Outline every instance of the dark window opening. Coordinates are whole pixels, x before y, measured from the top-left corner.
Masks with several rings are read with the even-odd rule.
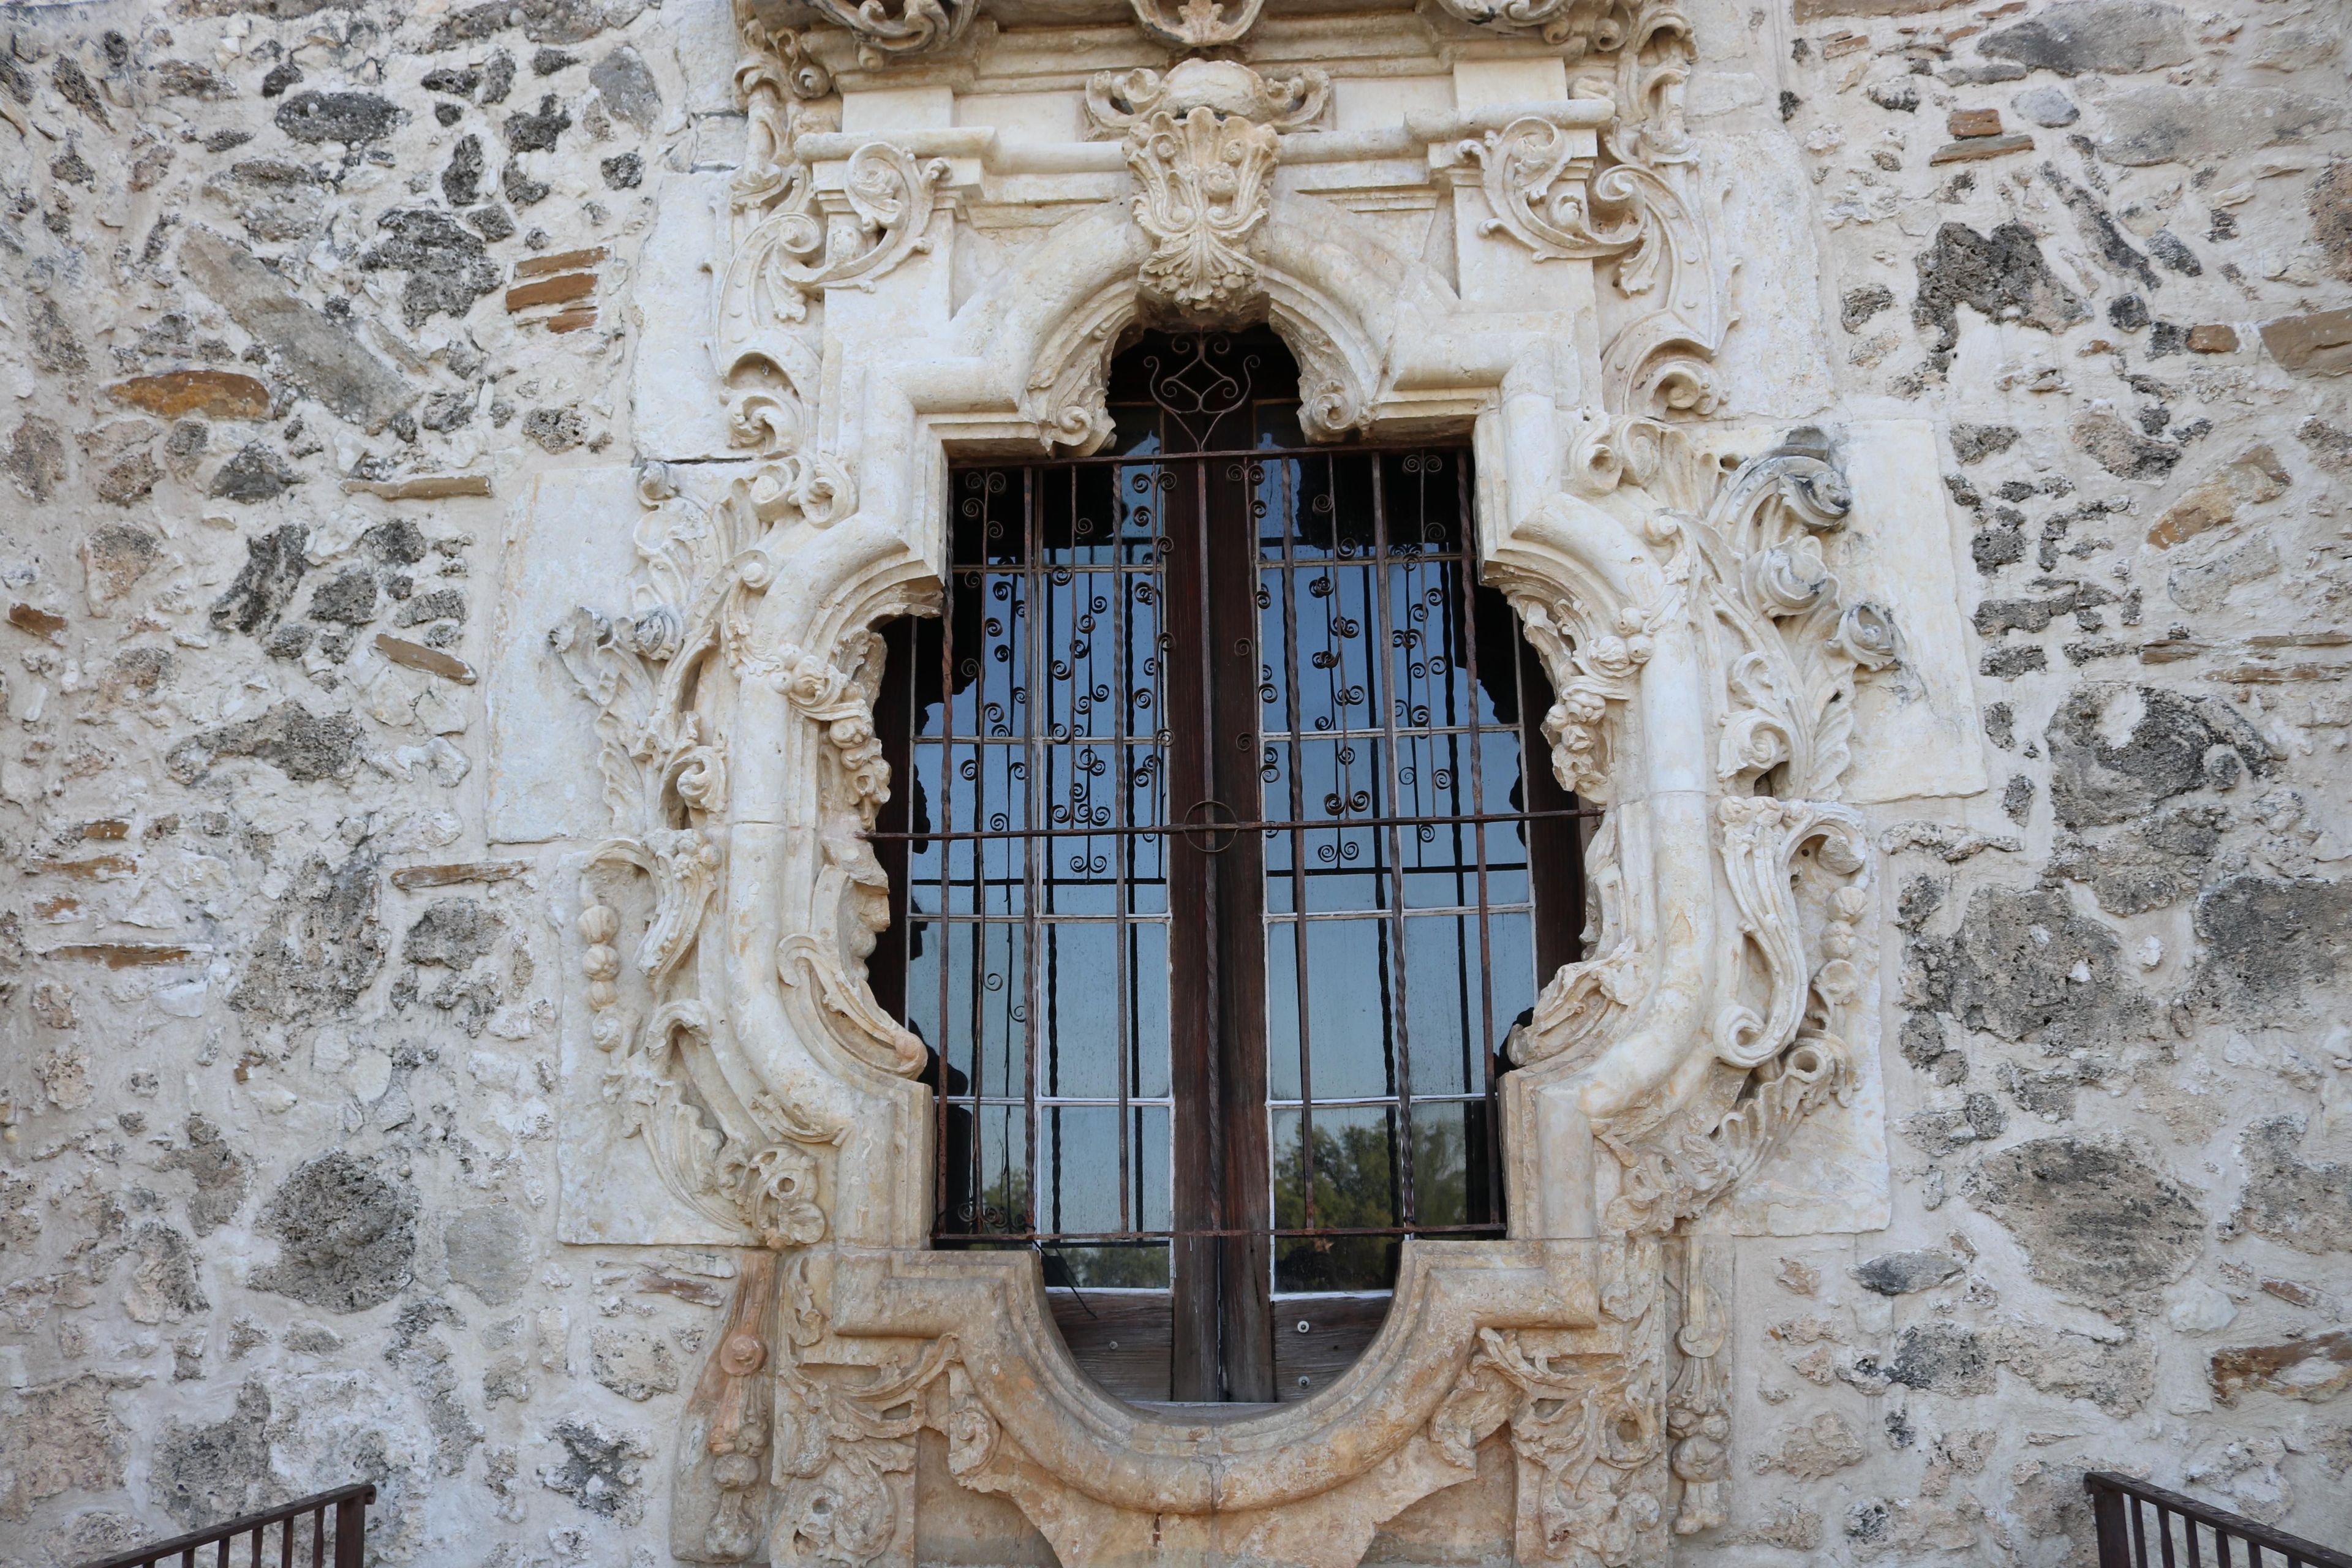
[[[1132,1399],[1262,1401],[1308,1397],[1352,1363],[1381,1321],[1403,1237],[1495,1237],[1505,1231],[1496,1081],[1507,1037],[1549,973],[1575,958],[1583,902],[1579,807],[1552,777],[1539,728],[1552,694],[1505,600],[1476,581],[1470,454],[1458,447],[1308,448],[1297,424],[1297,366],[1276,336],[1259,331],[1145,338],[1114,361],[1108,393],[1118,435],[1098,458],[957,468],[951,478],[948,593],[940,617],[895,624],[877,718],[893,762],[893,793],[874,837],[892,882],[893,919],[870,963],[877,995],[928,1044],[939,1116],[935,1245],[1037,1247],[1072,1351],[1104,1387]]]

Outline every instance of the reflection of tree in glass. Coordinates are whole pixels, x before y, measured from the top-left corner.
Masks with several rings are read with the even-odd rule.
[[[1029,1185],[1026,1173],[1013,1163],[1009,1152],[1003,1157],[995,1179],[987,1186],[976,1209],[967,1207],[962,1215],[965,1230],[982,1233],[1021,1233],[1031,1229]]]
[[[1346,1111],[1320,1115],[1314,1131],[1315,1227],[1342,1230],[1398,1225],[1397,1174],[1393,1167],[1393,1112],[1376,1111],[1369,1121],[1348,1120]],[[1276,1289],[1283,1291],[1379,1290],[1394,1284],[1399,1242],[1392,1237],[1357,1236],[1285,1239],[1277,1247]],[[1462,1225],[1466,1219],[1466,1153],[1462,1119],[1434,1107],[1416,1118],[1413,1132],[1417,1223],[1435,1227]],[[1279,1230],[1308,1227],[1300,1145],[1293,1141],[1279,1153],[1276,1173],[1276,1224]]]
[[[1090,1289],[1167,1289],[1170,1284],[1169,1251],[1166,1243],[1155,1242],[1144,1245],[1086,1247],[1047,1245],[1043,1255],[1047,1286],[1073,1286]]]
[[[1386,1226],[1396,1223],[1396,1192],[1390,1120],[1387,1112],[1373,1112],[1377,1120],[1359,1121],[1336,1113],[1314,1126],[1314,1227],[1331,1229]],[[1279,1243],[1276,1289],[1298,1291],[1387,1289],[1393,1282],[1398,1247],[1395,1237],[1356,1236],[1287,1239]],[[1279,1230],[1308,1227],[1301,1144],[1289,1141],[1277,1157],[1276,1174],[1276,1224]]]

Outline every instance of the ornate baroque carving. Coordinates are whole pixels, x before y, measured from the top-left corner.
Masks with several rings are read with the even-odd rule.
[[[1663,1385],[1665,1348],[1663,1260],[1655,1240],[1640,1239],[1602,1247],[1602,1311],[1612,1334],[1601,1344],[1559,1331],[1484,1329],[1461,1378],[1430,1422],[1430,1439],[1449,1462],[1468,1469],[1478,1444],[1507,1422],[1518,1471],[1516,1559],[1574,1568],[1622,1568],[1659,1559],[1669,1481]]]
[[[1319,69],[1274,81],[1235,63],[1187,59],[1164,76],[1148,69],[1096,75],[1087,85],[1087,108],[1098,129],[1124,132],[1124,157],[1139,188],[1132,203],[1135,221],[1155,246],[1141,272],[1145,294],[1188,314],[1213,316],[1236,313],[1255,298],[1258,268],[1247,249],[1250,236],[1265,219],[1279,132],[1303,127],[1320,115],[1328,95],[1328,80]]]
[[[1130,0],[1138,23],[1148,34],[1168,43],[1189,48],[1206,48],[1237,42],[1249,32],[1262,10],[1264,0],[1237,0],[1230,13],[1223,0],[1181,0],[1175,16],[1169,16],[1165,0]]]
[[[1617,79],[1599,86],[1613,94],[1619,112],[1595,153],[1587,152],[1583,134],[1531,115],[1461,146],[1482,168],[1489,232],[1507,232],[1541,261],[1613,259],[1615,286],[1625,305],[1602,351],[1603,390],[1609,407],[1623,414],[1711,413],[1719,402],[1712,362],[1730,324],[1728,289],[1733,263],[1717,250],[1713,196],[1701,187],[1696,153],[1683,126],[1680,92],[1691,55],[1688,24],[1672,5],[1653,2],[1637,10],[1612,8],[1612,25],[1593,37],[1616,57]]]
[[[729,794],[725,747],[705,731],[704,679],[716,656],[741,641],[745,596],[763,591],[775,576],[770,544],[782,531],[828,527],[854,498],[848,477],[822,452],[796,455],[736,484],[721,505],[705,510],[682,498],[658,466],[640,474],[640,498],[647,509],[635,538],[641,563],[632,613],[613,616],[583,607],[550,633],[550,645],[596,710],[605,799],[619,830],[584,857],[579,927],[593,1042],[607,1058],[602,1085],[626,1136],[640,1140],[663,1185],[686,1207],[761,1245],[806,1245],[824,1235],[815,1150],[839,1144],[842,1129],[815,1123],[771,1093],[744,1094],[713,1058],[717,1023],[690,964],[724,867],[719,844],[705,825],[725,813]],[[846,757],[845,779],[856,821],[867,822],[888,781],[869,724],[846,710],[819,717]],[[604,880],[617,870],[650,882],[654,902],[631,954],[629,992],[624,992],[620,908]],[[841,851],[849,861],[871,853],[856,843]]]
[[[912,57],[943,50],[961,38],[980,12],[980,0],[897,0],[895,5],[889,0],[805,0],[813,9],[850,32],[857,42],[862,62],[876,66],[887,57]],[[751,0],[738,0],[739,15],[749,8]]]
[[[806,401],[814,388],[818,356],[808,339],[812,304],[832,288],[869,288],[910,256],[928,251],[937,187],[950,171],[945,159],[919,160],[888,142],[869,142],[850,153],[838,189],[819,190],[814,168],[796,150],[799,137],[826,129],[830,114],[794,104],[830,93],[831,80],[793,34],[747,22],[743,30],[749,53],[735,75],[749,123],[745,161],[729,185],[731,245],[719,293],[716,342],[719,373],[730,387],[730,437],[737,447],[787,453],[799,449],[807,436]],[[908,0],[909,18],[938,12],[934,0]]]

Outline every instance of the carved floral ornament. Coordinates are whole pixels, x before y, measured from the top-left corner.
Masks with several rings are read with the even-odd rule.
[[[1834,563],[1853,509],[1831,442],[1813,431],[1734,453],[1655,415],[1708,410],[1728,279],[1675,103],[1689,32],[1670,6],[1505,5],[1480,26],[1569,33],[1615,61],[1605,135],[1538,116],[1448,130],[1444,142],[1496,232],[1540,260],[1609,266],[1619,306],[1592,375],[1604,405],[1507,424],[1479,382],[1481,472],[1557,474],[1549,492],[1480,502],[1488,574],[1511,596],[1558,696],[1542,726],[1562,784],[1609,810],[1587,851],[1597,941],[1544,987],[1505,1079],[1512,1238],[1408,1251],[1388,1330],[1353,1371],[1313,1403],[1203,1430],[1112,1405],[1067,1363],[1024,1256],[927,1251],[930,1177],[924,1046],[875,1002],[865,963],[888,915],[887,881],[865,837],[894,785],[874,729],[885,620],[936,605],[939,536],[925,480],[947,458],[929,418],[1085,449],[1108,433],[1101,372],[1139,301],[1189,319],[1274,317],[1306,368],[1306,422],[1325,437],[1376,427],[1391,342],[1366,325],[1398,306],[1443,316],[1455,302],[1382,273],[1358,297],[1282,252],[1276,171],[1323,115],[1328,83],[1209,60],[1094,78],[1087,108],[1133,181],[1095,221],[1133,226],[1118,277],[1013,266],[993,284],[1003,336],[929,347],[999,377],[898,388],[924,415],[894,427],[868,411],[854,450],[820,394],[829,297],[918,265],[950,229],[946,165],[889,141],[839,137],[825,70],[795,36],[746,20],[748,154],[732,181],[716,338],[735,437],[749,455],[715,499],[646,469],[631,584],[551,630],[551,647],[594,709],[612,836],[580,855],[571,937],[589,1059],[614,1147],[737,1260],[733,1297],[686,1415],[673,1467],[673,1550],[688,1561],[910,1567],[919,1434],[940,1433],[954,1482],[1013,1499],[1072,1568],[1163,1550],[1265,1552],[1316,1568],[1352,1568],[1377,1521],[1475,1473],[1481,1443],[1507,1442],[1517,1474],[1517,1558],[1573,1568],[1649,1563],[1725,1519],[1728,1433],[1721,1247],[1711,1239],[1740,1184],[1840,1112],[1875,1044],[1870,1005],[1876,888],[1860,817],[1843,801],[1856,683],[1901,660],[1899,628],[1842,588]],[[883,53],[943,48],[971,23],[970,3],[820,7]],[[1194,5],[1171,26],[1233,26],[1242,12]],[[1554,1200],[1580,1184],[1595,1196],[1583,1216]],[[1576,1109],[1570,1134],[1537,1113],[1556,1101]],[[1656,790],[1662,768],[1713,788]]]

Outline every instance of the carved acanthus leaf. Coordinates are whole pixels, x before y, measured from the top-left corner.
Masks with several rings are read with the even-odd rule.
[[[1851,1096],[1854,1080],[1850,1056],[1842,1041],[1826,1034],[1802,1035],[1788,1051],[1745,1076],[1723,1070],[1722,1089],[1747,1096],[1708,1125],[1706,1114],[1724,1096],[1706,1097],[1635,1134],[1607,1127],[1595,1131],[1623,1167],[1621,1193],[1609,1205],[1603,1220],[1610,1228],[1638,1234],[1663,1234],[1703,1213],[1780,1149],[1807,1115],[1833,1100],[1843,1104]]]
[[[1129,0],[1139,25],[1150,35],[1164,42],[1188,48],[1203,48],[1235,43],[1247,34],[1262,10],[1265,0],[1234,0],[1229,11],[1224,0],[1181,0],[1174,16],[1170,16],[1165,0]]]
[[[1797,889],[1806,878],[1833,884],[1840,901],[1850,889],[1857,891],[1870,856],[1865,827],[1858,814],[1844,806],[1810,802],[1784,802],[1771,797],[1727,795],[1718,801],[1723,866],[1748,942],[1759,959],[1769,998],[1763,1016],[1738,1000],[1727,1003],[1716,1020],[1715,1043],[1717,1058],[1728,1066],[1748,1069],[1781,1054],[1795,1038],[1808,1010],[1813,976]],[[1832,902],[1830,924],[1837,924],[1839,902]],[[1798,866],[1799,856],[1810,857],[1810,867]]]
[[[813,8],[851,32],[857,39],[862,56],[912,56],[939,51],[961,39],[980,12],[979,0],[806,0]]]
[[[1255,297],[1259,268],[1247,250],[1250,237],[1266,219],[1279,132],[1303,126],[1319,115],[1329,93],[1328,79],[1319,69],[1273,80],[1236,63],[1195,59],[1182,61],[1164,77],[1151,70],[1097,74],[1087,84],[1087,109],[1097,129],[1124,132],[1123,153],[1139,189],[1132,206],[1136,222],[1155,247],[1140,275],[1145,294],[1184,312],[1211,316],[1236,312]]]
[[[771,1564],[856,1568],[912,1551],[900,1538],[913,1524],[910,1493],[918,1433],[928,1425],[948,1426],[951,1465],[959,1475],[985,1461],[995,1442],[993,1424],[970,1397],[956,1398],[961,1347],[951,1334],[924,1343],[911,1365],[890,1362],[856,1380],[812,1369],[804,1352],[823,1339],[827,1323],[799,1258],[782,1274],[785,1315],[793,1324],[786,1352],[776,1357],[774,1472],[778,1505],[769,1538]],[[943,1422],[930,1411],[925,1393],[942,1381],[950,1383],[950,1413]]]
[[[1742,466],[1703,520],[1685,520],[1685,530],[1707,600],[1725,637],[1725,699],[1717,772],[1726,790],[1742,795],[1776,769],[1785,795],[1835,801],[1849,763],[1855,671],[1887,668],[1900,656],[1897,636],[1889,613],[1876,605],[1842,602],[1837,579],[1823,559],[1822,539],[1843,527],[1853,499],[1816,432],[1800,431],[1780,447]]]
[[[813,982],[826,1011],[846,1026],[834,1037],[867,1064],[901,1076],[919,1072],[927,1058],[923,1043],[877,1004],[866,980],[865,962],[887,919],[887,878],[864,836],[889,795],[890,771],[874,724],[872,704],[881,671],[880,638],[860,631],[843,645],[847,668],[816,654],[786,646],[772,657],[739,658],[745,678],[766,680],[822,731],[831,755],[821,789],[822,820],[818,835],[826,858],[813,900],[815,928],[782,938],[776,953],[779,974],[790,986]]]
[[[822,69],[791,45],[798,70],[757,50],[772,37],[752,25],[745,32],[756,53],[738,72],[749,123],[746,156],[730,188],[731,248],[719,290],[715,355],[730,393],[730,439],[737,447],[788,452],[803,445],[807,433],[806,404],[817,385],[817,353],[807,340],[811,304],[832,288],[867,289],[909,257],[929,250],[937,185],[950,174],[945,159],[920,161],[889,142],[868,142],[850,153],[839,190],[820,192],[814,170],[798,150],[800,136],[825,129],[831,114],[793,107]]]
[[[1650,163],[1639,155],[1643,139],[1622,129],[1609,140],[1612,161],[1603,164],[1577,131],[1530,115],[1461,147],[1481,164],[1484,192],[1494,216],[1483,226],[1488,232],[1506,232],[1527,247],[1538,261],[1613,258],[1615,283],[1628,310],[1603,347],[1602,368],[1604,401],[1613,409],[1629,414],[1710,413],[1718,402],[1712,363],[1728,322],[1726,300],[1730,264],[1716,254],[1706,205],[1695,197],[1696,164]]]
[[[1440,8],[1454,18],[1491,33],[1506,36],[1537,35],[1550,45],[1562,46],[1570,62],[1591,55],[1609,54],[1622,47],[1631,31],[1633,5],[1626,0],[1439,0]]]

